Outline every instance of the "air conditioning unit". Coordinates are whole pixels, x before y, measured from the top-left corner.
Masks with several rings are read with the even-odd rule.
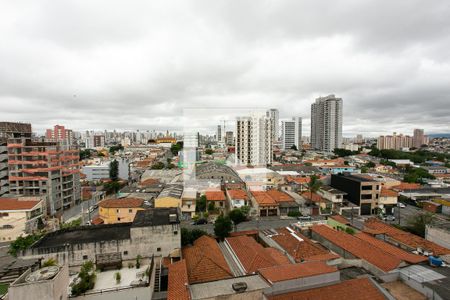
[[[238,283],[233,283],[232,286],[233,290],[238,293],[242,293],[245,292],[247,288],[247,284],[244,282],[236,282]]]

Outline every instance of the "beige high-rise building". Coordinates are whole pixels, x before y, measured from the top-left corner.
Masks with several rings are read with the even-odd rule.
[[[340,148],[342,144],[343,104],[342,98],[336,98],[334,94],[329,96],[317,98],[315,102],[311,106],[311,145],[313,149],[329,152],[331,152],[336,148]]]
[[[416,148],[420,148],[424,143],[425,145],[425,139],[424,130],[422,129],[414,129],[413,136],[413,146]]]
[[[239,164],[255,166],[263,166],[270,165],[272,162],[273,151],[272,146],[272,123],[271,118],[261,114],[253,114],[252,116],[244,117],[238,117],[236,124],[236,163]]]

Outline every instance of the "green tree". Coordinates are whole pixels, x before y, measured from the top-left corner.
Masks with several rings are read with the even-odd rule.
[[[240,208],[240,209],[245,216],[247,217],[249,216],[250,208],[249,206],[245,205]]]
[[[28,248],[42,237],[42,234],[33,234],[23,237],[24,236],[19,236],[16,240],[11,243],[9,247],[8,253],[16,257],[19,252],[20,251],[28,249]]]
[[[370,162],[368,162],[364,165],[368,168],[374,168],[376,166],[374,162],[368,161]]]
[[[311,204],[313,198],[313,194],[317,192],[320,188],[322,185],[322,180],[321,182],[318,176],[312,175],[311,177],[310,175],[310,180],[308,183],[308,189],[310,193],[310,198],[309,200]]]
[[[196,210],[197,212],[201,212],[206,211],[206,196],[204,195],[200,196],[196,201]]]
[[[118,180],[119,170],[119,165],[118,161],[114,159],[114,160],[110,162],[109,169],[109,176],[112,181],[116,181]]]
[[[210,201],[208,204],[208,211],[214,211],[215,207],[215,205],[213,201]]]
[[[96,275],[93,269],[94,265],[91,261],[86,261],[82,266],[78,275],[80,279],[78,283],[73,286],[72,287],[71,294],[74,296],[78,296],[93,288],[95,284],[96,276]]]
[[[246,216],[242,211],[241,209],[237,208],[234,209],[229,212],[229,217],[232,221],[236,230],[238,224],[243,222],[246,220]]]
[[[125,148],[120,144],[118,145],[112,146],[109,148],[109,152],[113,155],[115,154],[115,152],[123,150]]]
[[[80,150],[79,154],[80,156],[80,160],[91,158],[93,149],[86,149],[84,150]]]
[[[367,166],[363,166],[362,168],[361,166],[361,173],[368,173],[368,167]]]
[[[214,232],[216,236],[217,237],[222,240],[226,237],[228,237],[230,232],[232,231],[232,223],[231,219],[227,216],[219,215],[214,224]]]
[[[183,147],[183,142],[177,142],[177,143],[172,145],[171,148],[171,150],[172,154],[176,156]]]
[[[120,189],[120,183],[117,181],[111,181],[113,182],[108,182],[103,184],[105,192],[109,194],[113,193],[117,193]]]
[[[116,284],[119,284],[121,281],[121,274],[118,270],[118,272],[115,272],[114,275],[114,279],[116,280]]]
[[[211,155],[215,152],[210,148],[206,148],[208,149],[205,149],[205,154],[210,155]]]
[[[190,244],[192,239],[192,235],[190,230],[186,228],[181,228],[181,245],[184,246],[188,245]]]
[[[81,226],[82,220],[83,219],[79,218],[67,223],[61,223],[60,228],[60,229],[64,229],[73,228]]]
[[[56,266],[57,264],[55,259],[51,258],[49,258],[49,259],[42,263],[42,267]]]
[[[297,151],[298,150],[296,145],[294,145],[296,144],[292,145],[290,149]]]
[[[156,162],[156,163],[152,165],[151,169],[164,169],[165,166],[163,162]]]
[[[412,233],[422,237],[425,237],[425,233],[426,225],[431,224],[434,218],[433,214],[429,212],[423,212],[416,215],[410,217],[407,221],[407,225],[405,229]]]

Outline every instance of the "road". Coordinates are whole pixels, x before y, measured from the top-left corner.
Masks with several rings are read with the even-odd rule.
[[[83,217],[83,224],[84,224],[95,216],[98,215],[98,208],[93,211],[93,212],[89,213],[88,209],[94,201],[92,200],[86,200],[88,201],[83,201],[79,204],[73,207],[68,210],[64,211],[63,216],[63,222],[69,222],[78,218]],[[82,213],[83,211],[83,215],[82,217]]]
[[[292,223],[294,223],[297,221],[294,219],[281,219],[271,218],[269,219],[253,220],[241,223],[237,227],[237,231],[254,230],[258,229],[261,230],[275,228],[285,227]],[[214,224],[196,225],[192,225],[190,221],[184,221],[180,224],[183,228],[194,229],[200,229],[205,231],[210,234],[214,234]]]

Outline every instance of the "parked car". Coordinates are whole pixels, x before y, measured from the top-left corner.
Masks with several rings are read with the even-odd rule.
[[[309,216],[298,216],[297,219],[301,221],[310,221],[312,219],[311,216],[307,215]]]
[[[400,202],[399,203],[398,201],[397,206],[401,208],[406,208],[406,205]]]
[[[196,221],[192,222],[192,225],[203,225],[208,223],[209,222],[205,219],[199,219]]]
[[[392,222],[393,220],[394,222],[396,218],[394,218],[396,217],[392,215],[388,215],[386,218],[386,220]]]

